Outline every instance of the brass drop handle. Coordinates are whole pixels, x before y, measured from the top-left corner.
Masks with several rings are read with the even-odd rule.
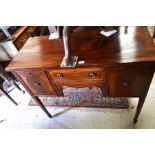
[[[35,86],[40,87],[42,85],[39,83],[34,83]]]
[[[129,82],[124,82],[123,85],[126,89],[127,88],[129,87]]]
[[[58,78],[62,78],[63,76],[63,74],[59,73],[57,73],[56,76]]]
[[[96,73],[92,72],[91,72],[87,75],[90,77],[96,77]]]

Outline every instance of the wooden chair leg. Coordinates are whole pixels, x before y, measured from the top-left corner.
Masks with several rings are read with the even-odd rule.
[[[22,91],[23,95],[25,92],[25,91],[21,89],[18,85],[15,80],[11,80],[13,84],[18,90]]]
[[[10,76],[9,75],[1,65],[0,66],[0,77],[6,81],[9,85],[13,85],[12,84],[19,90],[23,92],[24,95],[25,91],[20,88],[14,79]]]
[[[7,92],[1,87],[0,88],[0,89],[4,95],[16,105],[18,105]]]
[[[127,34],[128,30],[128,26],[125,26],[125,34]]]

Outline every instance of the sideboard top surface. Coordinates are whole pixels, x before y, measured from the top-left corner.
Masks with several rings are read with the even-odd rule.
[[[71,43],[72,55],[79,57],[79,61],[85,61],[85,64],[82,66],[96,65],[100,65],[118,63],[123,63],[146,62],[155,61],[155,46],[147,28],[148,27],[128,27],[127,31],[125,31],[125,27],[119,27],[118,32],[109,37],[106,37],[100,34],[100,30],[87,30],[73,33],[71,37]],[[9,71],[18,69],[35,68],[55,67],[59,67],[64,55],[64,51],[62,39],[49,40],[48,37],[50,36],[42,36],[38,37],[30,38],[25,45],[15,57],[11,62],[6,69]]]

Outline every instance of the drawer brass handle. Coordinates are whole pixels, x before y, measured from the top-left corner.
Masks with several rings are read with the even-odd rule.
[[[34,83],[35,86],[40,87],[42,85],[39,83]]]
[[[58,78],[62,78],[63,76],[63,74],[59,73],[57,73],[56,76]]]
[[[89,75],[87,76],[92,77],[96,77],[96,73],[92,72],[91,72],[87,74]]]
[[[123,85],[126,89],[127,88],[129,87],[129,82],[124,82]]]

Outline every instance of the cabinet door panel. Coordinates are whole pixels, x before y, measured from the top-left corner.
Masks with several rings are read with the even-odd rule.
[[[51,84],[46,75],[43,71],[19,71],[17,72],[18,74],[22,79],[28,87],[33,93],[35,95],[54,95],[56,94]]]
[[[108,70],[108,76],[109,94],[111,96],[115,96],[122,97],[120,96],[133,97],[139,97],[143,90],[144,85],[148,74],[148,67],[146,66],[139,66],[135,67],[131,67],[121,68],[116,68]]]

